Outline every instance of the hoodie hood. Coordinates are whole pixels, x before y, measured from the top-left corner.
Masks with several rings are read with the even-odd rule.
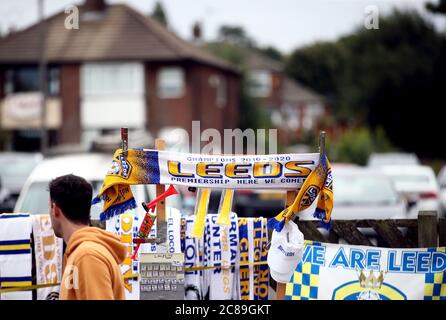
[[[120,264],[122,263],[128,254],[126,246],[121,243],[119,237],[111,233],[101,229],[94,227],[87,227],[76,231],[72,235],[67,245],[65,254],[67,258],[73,253],[80,244],[86,241],[94,242],[99,244],[106,248],[114,258],[117,263]]]

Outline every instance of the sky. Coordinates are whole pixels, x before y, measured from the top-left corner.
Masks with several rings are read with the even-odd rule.
[[[201,22],[204,40],[212,40],[216,38],[220,25],[241,25],[249,35],[255,39],[258,45],[263,46],[272,45],[285,53],[289,53],[296,48],[310,44],[316,41],[333,40],[352,31],[355,27],[364,26],[365,10],[368,6],[377,6],[380,15],[391,12],[393,8],[417,10],[433,21],[436,27],[442,30],[446,29],[446,17],[437,16],[427,13],[424,7],[426,2],[435,0],[160,0],[166,11],[171,29],[185,39],[190,39],[192,26],[197,21]],[[0,28],[3,32],[12,26],[16,29],[22,29],[38,21],[37,0],[0,0]],[[84,0],[44,0],[46,16],[62,11],[69,5],[80,5]],[[145,14],[152,12],[156,0],[107,0],[108,3],[125,3]]]

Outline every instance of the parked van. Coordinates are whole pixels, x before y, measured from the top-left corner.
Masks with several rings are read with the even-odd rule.
[[[20,194],[13,212],[20,212],[34,214],[48,214],[49,207],[49,196],[48,185],[51,180],[59,176],[67,174],[72,174],[80,176],[84,178],[92,184],[94,197],[98,193],[103,183],[107,170],[108,172],[112,157],[110,154],[94,153],[89,154],[79,154],[59,156],[43,160],[33,171],[27,180]],[[137,185],[131,186],[138,208],[132,210],[143,210],[140,204],[154,199],[156,194],[155,185]],[[166,205],[181,209],[181,197],[177,194],[166,199]],[[102,209],[102,205],[98,204],[91,207],[91,220],[99,220],[99,215]]]

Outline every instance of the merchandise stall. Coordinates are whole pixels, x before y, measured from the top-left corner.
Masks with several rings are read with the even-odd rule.
[[[270,291],[272,278],[277,282],[275,298],[284,299],[286,285],[301,259],[304,248],[303,236],[292,221],[297,214],[317,202],[316,216],[323,227],[330,228],[333,199],[331,169],[324,152],[325,133],[321,132],[319,153],[258,155],[212,155],[177,153],[164,150],[164,141],[157,139],[154,150],[128,148],[128,129],[121,128],[122,147],[115,152],[100,192],[93,200],[92,205],[102,205],[101,219],[107,230],[120,236],[122,243],[128,247],[128,256],[121,265],[127,299],[136,300],[167,299],[208,300],[267,300],[275,294]],[[31,216],[27,214],[1,214],[0,219],[0,299],[57,299],[62,270],[63,242],[55,236],[48,216]],[[284,210],[271,219],[260,217],[240,217],[232,210],[235,191],[249,189],[282,191],[284,195]],[[177,186],[184,186],[196,194],[195,212],[183,212],[166,206],[166,199],[178,193]],[[156,198],[148,203],[137,204],[132,192],[131,185],[156,184]],[[212,189],[221,189],[221,198],[217,212],[207,212]],[[20,234],[12,232],[20,224]],[[18,269],[14,266],[19,263],[22,267]]]
[[[177,153],[164,151],[164,141],[156,140],[156,150],[128,149],[127,131],[122,129],[122,148],[115,152],[111,168],[94,203],[103,202],[102,219],[107,220],[107,229],[121,236],[129,244],[129,258],[124,273],[129,274],[130,269],[140,277],[127,280],[128,299],[145,299],[149,297],[179,297],[179,292],[183,292],[186,299],[204,299],[267,300],[270,295],[270,277],[278,279],[276,296],[278,300],[284,298],[285,286],[301,257],[304,245],[300,231],[287,230],[288,239],[284,244],[294,241],[295,258],[270,264],[267,258],[271,243],[270,239],[271,231],[279,233],[292,221],[297,213],[311,206],[318,199],[317,216],[325,228],[330,226],[333,197],[330,165],[324,153],[325,132],[320,134],[320,153],[267,155],[208,155]],[[268,221],[263,217],[240,218],[231,210],[235,191],[241,189],[282,190],[284,195],[284,210]],[[196,193],[196,203],[194,212],[180,212],[166,206],[166,198],[176,194],[178,185],[186,186]],[[130,208],[138,207],[133,198],[130,186],[137,184],[156,184],[157,196],[155,200],[140,207],[139,214],[131,216],[125,213]],[[218,212],[207,213],[211,189],[222,190]],[[118,227],[124,220],[133,222],[128,227]],[[281,270],[270,272],[271,265],[276,265]],[[301,236],[289,240],[289,232]],[[284,273],[282,263],[289,264]],[[280,254],[274,259],[281,260]],[[177,271],[181,268],[183,273]]]

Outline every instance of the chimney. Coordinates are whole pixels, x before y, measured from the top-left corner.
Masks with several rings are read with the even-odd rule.
[[[107,5],[105,0],[85,0],[84,6],[83,6],[85,11],[89,11],[96,12],[104,11]]]
[[[192,28],[192,32],[193,40],[194,43],[199,44],[202,42],[202,30],[201,25],[199,22],[195,22]]]
[[[107,5],[105,0],[86,0],[81,8],[81,17],[82,21],[90,21],[99,20],[105,16]]]

